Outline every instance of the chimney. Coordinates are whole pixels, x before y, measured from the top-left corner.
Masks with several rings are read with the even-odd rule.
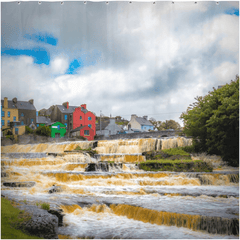
[[[7,108],[8,108],[8,98],[6,97],[4,97],[4,106],[2,107]]]
[[[128,132],[131,128],[131,124],[128,124]]]
[[[131,116],[131,120],[130,121],[134,119],[136,119],[137,115],[136,114],[132,114]]]
[[[69,109],[69,102],[65,102],[62,104],[65,108]]]
[[[86,104],[82,104],[81,106],[82,108],[86,109]]]
[[[30,99],[29,102],[30,103],[33,105],[34,101],[33,99]]]
[[[16,97],[12,99],[12,101],[15,105],[17,102],[17,98]]]
[[[146,120],[148,120],[148,116],[144,116],[142,117]]]

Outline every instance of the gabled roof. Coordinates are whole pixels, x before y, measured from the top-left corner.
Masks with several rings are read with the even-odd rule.
[[[62,113],[73,113],[75,109],[76,108],[78,107],[76,106],[69,106],[69,109],[68,109],[63,105],[56,105]]]
[[[8,100],[8,108],[15,109],[33,110],[37,110],[36,109],[34,106],[34,105],[27,101],[17,101],[17,103],[13,103],[13,101],[12,100]],[[1,100],[1,105],[4,106],[4,100]]]
[[[144,118],[138,117],[136,117],[136,121],[141,125],[145,125],[152,126],[154,125],[148,120]]]
[[[86,125],[82,126],[81,126],[74,129],[70,131],[71,133],[74,132],[79,131],[84,128],[86,127],[90,128]],[[89,128],[92,130],[94,129]]]
[[[110,121],[109,119],[105,119],[101,121],[101,130],[103,130],[109,125]],[[99,131],[100,129],[100,120],[96,125],[96,131]]]
[[[8,108],[15,109],[17,109],[16,103],[15,105],[11,100],[8,100]],[[1,100],[1,105],[4,106],[4,100]]]
[[[47,117],[43,116],[36,116],[36,122],[37,124],[44,123],[49,125],[50,123],[51,125],[51,119]]]

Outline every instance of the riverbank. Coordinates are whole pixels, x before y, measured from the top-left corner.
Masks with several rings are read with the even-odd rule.
[[[59,239],[57,234],[58,230],[58,218],[54,215],[50,214],[47,210],[41,209],[37,206],[29,205],[25,204],[28,202],[22,202],[10,200],[2,196],[1,199],[1,239]],[[43,203],[41,207],[47,206],[48,205]]]

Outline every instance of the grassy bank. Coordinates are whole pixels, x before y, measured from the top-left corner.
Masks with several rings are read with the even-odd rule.
[[[166,171],[185,172],[212,172],[213,168],[208,164],[200,160],[196,161],[188,160],[154,160],[150,161],[142,162],[139,164],[139,168],[144,170],[147,171]]]
[[[31,218],[28,214],[23,211],[19,210],[18,208],[14,207],[15,203],[6,199],[2,197],[1,200],[1,239],[40,239],[40,238],[33,236],[28,235],[23,232],[19,229],[21,224],[22,223],[29,220]]]
[[[142,169],[146,171],[165,171],[186,172],[212,172],[213,168],[212,168],[211,164],[205,162],[200,160],[196,161],[192,161],[190,154],[185,150],[190,150],[188,149],[178,147],[180,148],[164,149],[166,150],[156,151],[151,151],[143,153],[146,157],[147,162],[141,162],[139,165],[140,169]]]

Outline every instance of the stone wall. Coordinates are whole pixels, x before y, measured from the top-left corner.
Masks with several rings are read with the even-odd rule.
[[[30,135],[20,135],[18,136],[18,140],[13,140],[13,141],[4,137],[5,138],[1,138],[1,146],[5,146],[15,144],[19,144],[23,145],[26,144],[43,143],[48,143],[72,141],[79,141],[79,139],[71,138],[53,138],[44,136],[40,136],[32,134],[28,134]]]
[[[103,136],[99,136],[95,139],[98,140],[105,140],[122,139],[126,139],[143,138],[155,138],[168,137],[175,136],[175,131],[166,130],[166,131],[148,132],[131,133],[127,134],[121,134],[111,135],[107,137]]]

